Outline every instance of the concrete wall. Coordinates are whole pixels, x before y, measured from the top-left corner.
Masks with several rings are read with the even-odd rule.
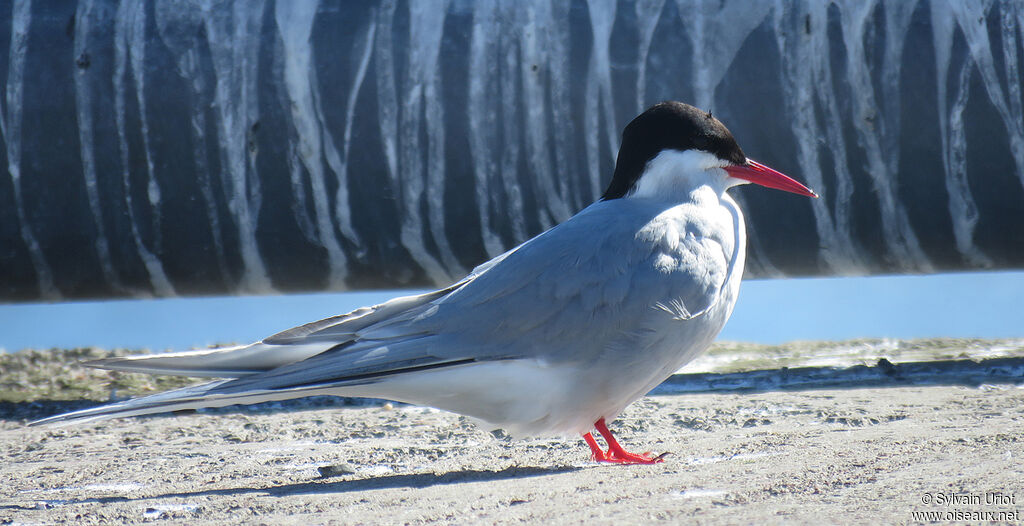
[[[806,182],[823,196],[814,201],[757,188],[737,188],[750,228],[748,276],[896,273],[1024,266],[1024,114],[1022,110],[1024,1],[925,0],[777,1],[750,0],[524,1],[117,1],[0,2],[1,162],[8,169],[0,177],[0,301],[126,296],[246,293],[445,284],[490,257],[563,220],[594,200],[609,181],[622,127],[650,103],[675,98],[711,110],[731,128],[748,155]]]

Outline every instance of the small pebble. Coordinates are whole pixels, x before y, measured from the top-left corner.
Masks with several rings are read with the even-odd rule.
[[[318,467],[320,478],[326,478],[349,474],[354,474],[356,471],[352,466],[346,463],[341,464]]]

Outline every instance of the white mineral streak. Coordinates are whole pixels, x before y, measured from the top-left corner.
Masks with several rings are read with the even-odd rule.
[[[521,205],[521,200],[517,203],[510,203],[497,197],[495,187],[499,186],[498,148],[499,144],[496,101],[504,100],[500,93],[502,85],[497,74],[497,50],[499,34],[496,28],[500,27],[496,1],[487,0],[475,3],[469,52],[467,115],[471,131],[468,135],[475,185],[475,195],[484,248],[489,257],[495,257],[506,250],[500,235],[492,225],[492,216],[502,211],[501,203]],[[526,229],[521,214],[507,214],[517,235],[526,238]]]
[[[987,22],[993,3],[992,1],[964,2],[950,2],[950,8],[966,41],[970,57],[982,80],[990,101],[1004,122],[1009,141],[1010,153],[1014,160],[1019,178],[1024,186],[1024,112],[1022,106],[1020,86],[1022,82],[1017,53],[1017,30],[1024,22],[1024,4],[1008,0],[999,3],[1001,48],[993,48],[989,37]],[[1003,75],[1008,81],[1008,88],[1005,92],[999,76],[995,54],[996,50],[1002,53]]]
[[[333,147],[328,150],[328,160],[337,175],[338,188],[336,194],[336,219],[343,234],[354,244],[357,257],[365,253],[365,248],[352,224],[351,210],[348,185],[349,163],[353,126],[356,110],[356,103],[367,74],[374,47],[376,24],[371,21],[366,27],[364,41],[361,48],[353,50],[354,55],[358,57],[358,66],[353,79],[346,102],[345,125],[343,136],[343,148],[339,159],[337,150]],[[329,134],[322,108],[320,121],[325,133]]]
[[[709,2],[701,0],[676,0],[680,19],[693,45],[692,70],[691,74],[695,96],[693,103],[696,107],[708,110],[714,110],[716,91],[723,78],[732,65],[740,48],[752,32],[763,23],[771,7],[771,3],[760,0],[728,0],[721,2]]]
[[[666,0],[637,0],[634,6],[638,25],[639,40],[636,87],[636,94],[637,104],[634,111],[638,114],[646,109],[651,103],[646,94],[647,70],[647,63],[655,30],[661,18]]]
[[[1009,101],[1007,108],[1008,117],[1001,112],[1008,131],[1010,135],[1010,148],[1016,164],[1018,177],[1024,188],[1024,100],[1022,100],[1022,85],[1024,81],[1020,67],[1021,57],[1018,56],[1016,43],[1019,38],[1024,39],[1024,3],[1010,0],[1006,0],[1001,5],[1001,33],[1002,49],[1004,60],[1005,76],[1008,80],[1007,85],[1007,93]]]
[[[427,230],[439,253],[441,266],[433,272],[427,269],[436,282],[443,284],[460,276],[466,271],[456,258],[449,242],[445,214],[446,165],[445,156],[445,127],[440,52],[449,0],[422,0],[409,3],[410,27],[406,83],[403,92],[400,135],[401,141],[400,158],[403,162],[403,174],[412,191],[406,194],[407,213],[419,213],[420,195],[425,196]],[[403,240],[416,236],[421,240],[424,224],[422,220],[403,223]],[[425,130],[426,145],[419,140]]]
[[[610,0],[587,0],[592,36],[591,54],[587,69],[584,102],[584,127],[587,163],[587,173],[590,177],[592,197],[596,198],[603,192],[601,185],[605,178],[601,171],[600,155],[603,153],[599,145],[602,130],[607,140],[607,153],[614,157],[618,151],[620,127],[614,117],[612,89],[610,50],[612,29],[616,18],[616,4]]]
[[[302,0],[291,2],[278,2],[275,7],[275,18],[281,39],[283,55],[283,82],[287,90],[289,106],[297,143],[292,145],[309,177],[314,208],[314,218],[317,230],[317,241],[326,250],[329,270],[327,286],[332,289],[345,289],[344,280],[347,274],[347,259],[336,234],[326,183],[326,172],[324,164],[325,149],[334,149],[333,139],[322,124],[316,73],[312,53],[311,35],[318,4],[318,0]],[[347,179],[339,166],[335,174],[347,187]],[[299,185],[296,191],[303,193],[304,189]],[[347,201],[336,206],[349,206]],[[351,225],[346,225],[347,230],[351,231]],[[293,165],[293,173],[299,166]]]
[[[118,6],[114,26],[114,99],[125,203],[124,209],[129,219],[133,241],[139,257],[147,271],[154,294],[158,296],[174,296],[176,291],[164,272],[162,263],[157,255],[160,251],[159,234],[160,192],[153,175],[153,165],[149,141],[143,64],[145,56],[146,24],[145,5],[126,1]],[[147,245],[140,231],[140,221],[135,209],[133,194],[130,172],[131,168],[128,124],[126,116],[126,107],[130,88],[134,91],[139,113],[140,125],[146,163],[147,194],[150,213],[154,218],[151,228],[153,232],[152,251]]]
[[[966,159],[966,139],[963,122],[963,114],[968,100],[970,78],[974,64],[967,60],[961,61],[958,70],[954,72],[957,81],[951,104],[947,89],[952,61],[952,49],[959,10],[954,7],[955,1],[947,2],[936,0],[930,6],[933,39],[936,57],[938,114],[941,135],[946,188],[949,195],[949,211],[952,221],[955,242],[958,250],[972,266],[990,266],[992,261],[974,244],[973,237],[979,214],[969,186]]]
[[[898,187],[900,152],[900,67],[906,35],[909,30],[915,2],[892,2],[866,9],[854,2],[847,2],[849,9],[863,16],[858,18],[859,34],[853,33],[846,38],[848,47],[853,40],[859,44],[858,53],[861,63],[857,68],[857,77],[867,88],[872,85],[864,45],[865,35],[879,33],[879,28],[872,27],[870,18],[879,8],[883,9],[886,17],[884,58],[882,64],[879,96],[865,99],[872,103],[867,110],[870,117],[858,120],[862,126],[862,140],[867,142],[867,137],[873,137],[870,141],[884,165],[884,170],[877,173],[873,171],[869,172],[877,188],[884,187],[888,195],[886,199],[893,203],[898,231],[887,235],[897,243],[906,246],[906,250],[894,251],[902,269],[919,272],[931,272],[935,270],[924,251],[918,238],[914,233],[905,209],[899,199]],[[908,253],[906,262],[900,259],[904,253]]]
[[[374,54],[378,97],[378,112],[390,186],[397,200],[396,211],[400,221],[400,238],[403,246],[414,260],[436,284],[450,282],[452,275],[427,248],[424,238],[424,222],[421,215],[426,181],[424,166],[425,159],[431,159],[430,170],[436,170],[438,161],[434,158],[439,150],[443,153],[443,142],[435,134],[443,131],[443,122],[427,125],[428,145],[426,155],[420,145],[420,135],[424,126],[424,89],[436,96],[437,80],[429,78],[434,72],[444,18],[443,6],[420,4],[417,13],[426,16],[433,14],[432,22],[441,25],[435,28],[424,27],[425,21],[412,22],[407,60],[399,65],[395,59],[396,50],[393,39],[395,11],[395,3],[385,3],[378,14]],[[399,87],[398,66],[403,68],[405,82]],[[434,58],[430,69],[422,61]],[[444,230],[432,235],[443,236]],[[429,49],[413,49],[426,45]],[[430,13],[441,8],[441,13]],[[427,203],[428,208],[438,203]],[[435,33],[438,39],[434,44]]]
[[[146,193],[152,214],[152,234],[154,251],[159,254],[162,250],[161,203],[161,191],[157,180],[152,143],[155,138],[150,131],[148,102],[146,98],[146,57],[147,35],[146,27],[147,21],[145,8],[140,6],[131,13],[128,35],[128,58],[130,62],[130,70],[135,86],[136,102],[138,106],[141,135],[146,166]]]
[[[882,115],[876,116],[876,122],[883,145],[883,149],[888,152],[887,165],[893,173],[898,173],[901,153],[899,149],[902,128],[901,123],[900,78],[905,43],[917,2],[905,1],[903,2],[891,2],[881,5],[885,17],[884,52],[881,66],[880,89],[881,109]]]
[[[155,24],[161,41],[174,57],[178,72],[182,78],[187,80],[191,90],[191,101],[189,113],[192,151],[192,161],[195,167],[195,174],[204,205],[206,218],[213,243],[213,252],[221,279],[226,283],[231,282],[223,238],[219,212],[211,178],[211,169],[208,165],[210,142],[206,135],[207,125],[206,115],[212,100],[211,88],[205,81],[199,51],[205,40],[201,43],[198,29],[203,23],[203,16],[198,5],[190,5],[186,10],[173,3],[155,4]]]
[[[493,111],[493,106],[497,104],[501,122],[501,132],[499,165],[500,169],[498,178],[504,194],[496,197],[498,203],[504,200],[504,215],[510,218],[514,237],[513,243],[525,241],[529,235],[526,221],[528,212],[525,204],[520,177],[520,161],[522,138],[522,129],[520,116],[518,72],[518,58],[516,50],[517,29],[507,21],[514,18],[519,5],[501,1],[496,22],[490,29],[500,35],[495,52],[494,60],[496,64],[493,73],[497,76],[499,88],[498,98],[483,101],[484,111]],[[472,135],[478,130],[469,130]]]
[[[560,175],[552,172],[550,131],[548,126],[551,110],[547,103],[545,86],[550,69],[548,65],[553,47],[548,43],[554,33],[552,8],[548,1],[526,3],[518,12],[520,19],[516,25],[520,28],[519,59],[522,84],[522,114],[524,118],[524,127],[527,131],[525,143],[527,172],[533,182],[537,203],[537,215],[541,228],[546,229],[567,219],[574,213],[555,184]]]
[[[377,27],[374,47],[375,77],[377,88],[377,101],[378,119],[390,192],[396,201],[401,205],[403,190],[399,176],[399,163],[397,151],[398,133],[398,109],[395,64],[393,57],[394,49],[392,35],[396,3],[388,2],[382,5],[374,22]]]
[[[782,91],[785,95],[786,113],[792,116],[791,128],[797,143],[797,157],[801,175],[809,186],[819,191],[823,198],[811,201],[816,231],[820,241],[820,257],[835,273],[856,274],[864,272],[859,248],[852,237],[851,223],[853,186],[842,138],[839,110],[832,81],[833,77],[827,51],[828,43],[826,28],[826,5],[815,2],[798,6],[780,0],[776,5],[773,24],[780,52]],[[825,144],[830,150],[836,183],[833,188],[825,185],[820,153]],[[816,106],[826,116],[823,120],[817,117]]]
[[[56,299],[61,296],[54,283],[52,271],[28,221],[21,186],[21,164],[22,142],[21,132],[23,111],[24,71],[28,49],[28,33],[31,20],[32,0],[21,0],[15,2],[12,9],[8,75],[6,85],[4,118],[0,120],[5,143],[8,163],[8,172],[11,177],[15,204],[22,240],[26,245],[37,279],[40,296],[45,299]]]
[[[93,95],[88,68],[78,67],[74,74],[76,108],[84,184],[96,234],[94,245],[105,282],[118,292],[124,291],[113,265],[108,240],[103,221],[103,210],[98,183],[94,147]],[[102,11],[97,9],[94,0],[81,0],[77,6],[73,53],[76,61],[88,56],[91,35],[94,25],[103,27],[110,21],[103,18]]]
[[[54,282],[52,271],[28,220],[21,185],[22,122],[23,114],[24,72],[28,47],[28,33],[31,20],[32,1],[28,0],[21,0],[14,3],[11,18],[11,36],[5,98],[5,113],[0,122],[7,155],[7,167],[12,183],[15,204],[22,240],[26,245],[37,279],[40,296],[45,299],[52,300],[60,298],[60,294]]]
[[[880,208],[883,238],[894,264],[899,270],[908,271],[931,272],[933,269],[912,228],[905,208],[899,199],[898,190],[898,153],[883,151],[875,124],[881,112],[877,104],[864,42],[876,6],[874,2],[850,0],[839,4],[842,19],[843,39],[847,54],[847,81],[850,85],[853,114],[849,121],[857,131],[859,142],[866,156],[866,172],[872,181],[874,192],[878,199]]]
[[[213,104],[216,111],[222,186],[228,192],[227,203],[236,227],[243,271],[239,285],[240,292],[252,293],[273,291],[271,283],[261,256],[256,236],[257,223],[262,197],[255,162],[255,155],[249,152],[249,134],[251,126],[259,120],[258,96],[259,66],[258,55],[264,4],[263,0],[252,0],[225,6],[214,0],[203,0],[197,11],[201,14],[214,75],[216,81]]]
[[[579,134],[572,119],[567,117],[572,114],[571,88],[579,83],[571,74],[570,63],[570,3],[556,0],[547,0],[550,5],[548,17],[543,26],[548,65],[547,71],[550,112],[549,118],[552,124],[551,146],[554,151],[554,177],[558,192],[570,212],[579,210],[591,203],[589,188],[579,179],[573,176],[581,171],[575,160],[575,141]]]

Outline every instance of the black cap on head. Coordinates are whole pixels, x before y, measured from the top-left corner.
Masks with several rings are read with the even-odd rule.
[[[709,152],[726,161],[739,165],[746,163],[746,157],[728,129],[709,113],[682,102],[666,101],[653,106],[631,121],[623,131],[622,141],[612,181],[602,197],[603,201],[624,197],[636,183],[648,162],[664,150],[669,149],[682,151],[693,149]]]

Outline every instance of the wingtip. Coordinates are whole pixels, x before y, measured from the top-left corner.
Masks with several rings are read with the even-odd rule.
[[[27,427],[56,427],[56,420],[59,415],[48,417],[39,420],[31,421],[26,424]]]
[[[69,425],[80,419],[73,416],[75,412],[70,413],[62,413],[29,422],[25,425],[28,427],[61,427]]]
[[[102,358],[100,359],[95,359],[79,362],[80,365],[87,367],[101,369],[111,369],[110,365],[115,363],[121,360],[120,358]]]

